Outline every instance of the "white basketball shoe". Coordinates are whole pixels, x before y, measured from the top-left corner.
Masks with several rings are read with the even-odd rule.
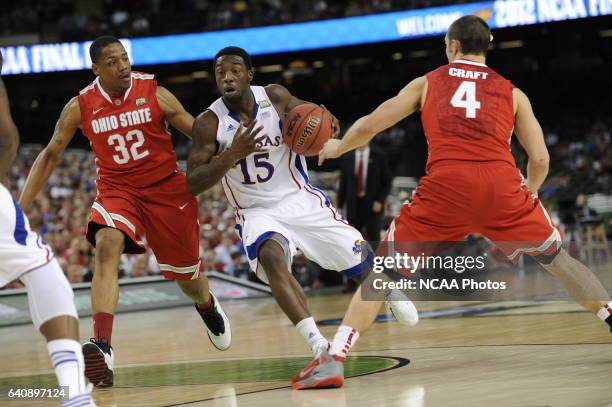
[[[389,311],[395,318],[399,322],[408,326],[415,326],[419,320],[418,312],[415,306],[403,292],[399,290],[392,290],[387,295],[385,299],[386,304]]]

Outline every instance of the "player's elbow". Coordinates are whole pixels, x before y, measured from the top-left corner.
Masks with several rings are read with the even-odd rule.
[[[56,163],[60,160],[62,152],[56,149],[49,146],[45,147],[41,153],[41,155],[43,160],[51,162],[55,164]]]
[[[374,122],[371,118],[370,116],[366,116],[361,120],[357,121],[355,124],[355,132],[359,134],[363,134],[370,135],[375,134],[377,133],[377,129]]]
[[[540,168],[548,170],[550,162],[550,158],[548,152],[543,152],[530,157],[530,162],[531,160],[532,164]]]
[[[188,173],[186,184],[187,182],[187,187],[188,193],[195,197],[196,197],[201,193],[207,189],[208,189],[206,186],[201,184],[202,183],[197,181],[195,177],[189,175]]]
[[[17,129],[14,124],[10,123],[10,124],[6,126],[2,126],[3,130],[0,130],[0,146],[3,151],[10,151],[17,148],[19,141],[19,135]]]
[[[199,192],[195,185],[195,182],[191,179],[189,178],[188,177],[186,182],[187,184],[187,192],[193,196],[197,196]]]

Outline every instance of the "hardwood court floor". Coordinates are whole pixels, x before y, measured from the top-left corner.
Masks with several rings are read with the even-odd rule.
[[[295,392],[288,387],[288,378],[308,360],[309,354],[301,338],[271,298],[223,303],[233,325],[234,342],[230,351],[217,352],[208,341],[200,320],[191,307],[118,315],[112,340],[116,353],[116,386],[111,389],[95,389],[94,394],[99,406],[162,406],[177,405],[202,406],[395,406],[410,407],[453,406],[493,406],[612,407],[612,336],[600,321],[571,303],[559,302],[466,303],[434,302],[417,303],[423,318],[415,328],[406,328],[395,322],[379,322],[361,337],[352,354],[358,356],[348,365],[348,374],[364,374],[348,379],[343,389]],[[0,329],[0,387],[32,387],[53,381],[44,343],[30,325]],[[340,319],[350,298],[346,294],[310,298],[311,309],[317,320]],[[10,401],[0,396],[1,406],[37,406],[58,405],[53,402]],[[81,321],[81,337],[86,340],[91,332],[91,318]],[[334,335],[336,325],[323,325],[322,331],[329,339]]]

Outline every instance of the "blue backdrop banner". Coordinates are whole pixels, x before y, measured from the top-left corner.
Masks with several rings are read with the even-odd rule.
[[[210,32],[129,39],[123,40],[134,65],[150,65],[205,60],[210,60],[219,49],[229,45],[236,45],[244,48],[253,55],[258,55],[300,51],[416,38],[444,34],[452,21],[466,14],[476,14],[486,20],[493,29],[593,17],[612,14],[612,0],[497,0],[442,7],[422,9],[312,22]],[[87,51],[91,42],[9,47],[0,48],[4,56],[3,75],[89,69],[91,63]]]

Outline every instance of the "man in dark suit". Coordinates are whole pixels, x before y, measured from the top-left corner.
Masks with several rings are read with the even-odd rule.
[[[368,241],[380,241],[381,220],[384,210],[384,204],[390,191],[392,176],[391,171],[382,151],[374,146],[367,145],[344,156],[341,166],[342,171],[338,196],[338,208],[344,208],[344,213],[349,223],[361,232]]]

